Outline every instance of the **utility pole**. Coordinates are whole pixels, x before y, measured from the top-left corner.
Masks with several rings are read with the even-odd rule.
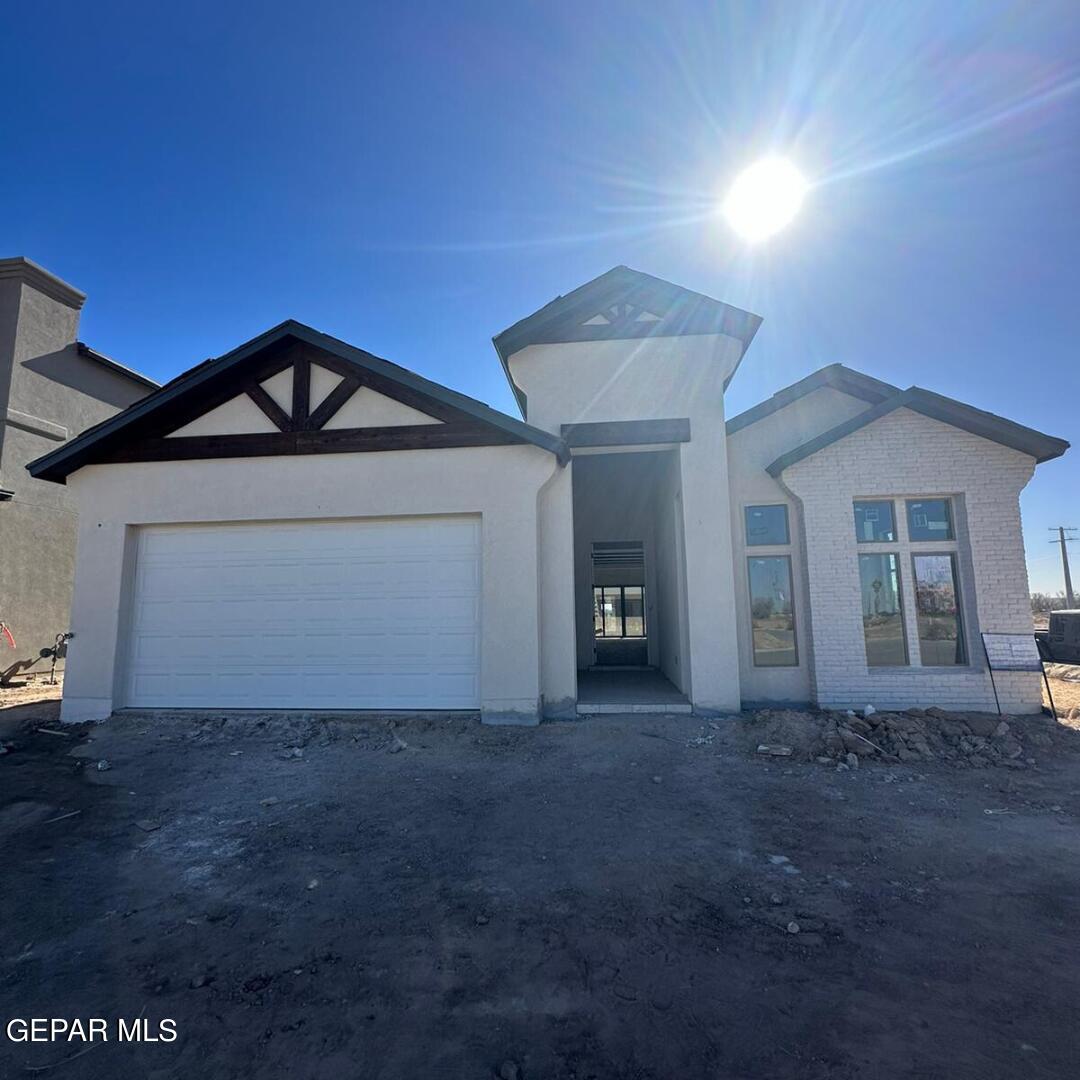
[[[1058,526],[1049,530],[1058,532],[1058,539],[1050,542],[1060,545],[1064,577],[1067,608],[1074,610],[1077,606],[1073,590],[1068,555],[1067,543],[1076,540],[1075,536],[1066,536],[1066,532],[1076,532],[1075,527]]]

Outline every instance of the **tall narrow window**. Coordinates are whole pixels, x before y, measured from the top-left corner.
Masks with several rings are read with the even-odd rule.
[[[859,554],[859,566],[865,646],[868,666],[907,666],[908,660],[903,618],[898,555],[890,554]]]
[[[951,666],[968,664],[960,607],[955,558],[952,554],[913,554],[913,562],[917,621],[921,662],[923,666]]]
[[[793,609],[791,559],[787,556],[752,557],[748,560],[753,652],[753,661],[756,667],[796,666],[798,662]]]

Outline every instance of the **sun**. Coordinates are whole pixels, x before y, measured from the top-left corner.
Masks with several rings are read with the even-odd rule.
[[[756,242],[766,239],[781,230],[793,220],[802,205],[808,185],[798,169],[789,160],[779,157],[770,157],[758,161],[748,167],[736,178],[724,200],[721,209],[732,228],[747,241]]]

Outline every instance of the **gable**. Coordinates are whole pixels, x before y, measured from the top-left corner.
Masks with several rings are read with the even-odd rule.
[[[766,468],[769,474],[777,478],[788,468],[838,443],[883,418],[899,412],[901,416],[915,414],[1030,456],[1039,464],[1060,456],[1069,448],[1069,443],[958,401],[913,386],[870,408],[780,456]]]
[[[677,337],[693,335],[723,335],[739,340],[744,355],[762,320],[759,316],[656,277],[620,265],[551,302],[497,335],[493,341],[505,372],[521,408],[526,412],[526,395],[516,383],[508,365],[511,357],[531,345],[604,341],[653,337]]]
[[[296,323],[287,323],[224,356],[197,366],[143,400],[27,466],[32,475],[62,483],[69,473],[85,465],[123,462],[443,448],[531,443],[555,454],[563,464],[569,456],[562,440],[370,354]]]

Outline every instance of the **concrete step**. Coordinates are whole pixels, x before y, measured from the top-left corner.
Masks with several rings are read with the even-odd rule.
[[[692,706],[688,703],[582,703],[578,702],[577,711],[578,716],[601,714],[648,714],[669,715],[676,714],[687,715],[692,713]]]

